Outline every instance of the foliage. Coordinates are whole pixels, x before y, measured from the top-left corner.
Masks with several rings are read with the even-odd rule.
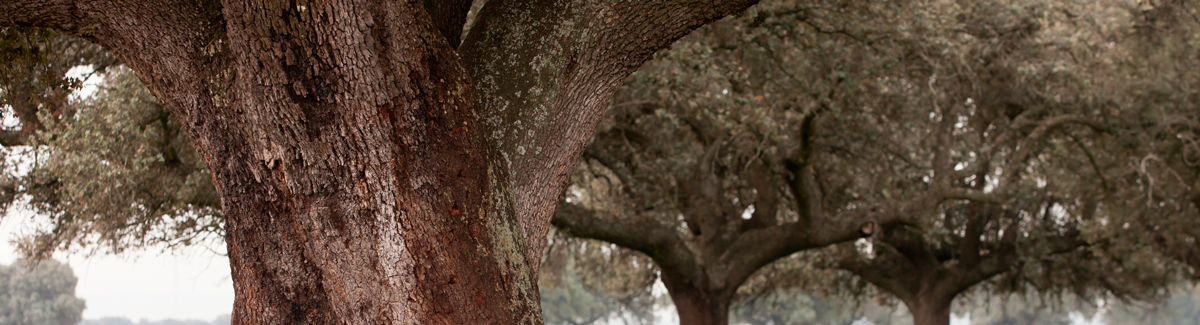
[[[119,252],[127,248],[163,244],[189,244],[195,241],[218,240],[221,233],[219,200],[206,167],[180,127],[128,69],[118,67],[109,70],[96,93],[85,100],[73,103],[70,118],[61,119],[38,134],[31,170],[24,177],[33,210],[51,216],[52,226],[22,240],[18,248],[27,256],[44,257],[58,249],[76,248]]]
[[[1160,304],[1148,305],[1117,305],[1109,307],[1104,315],[1104,321],[1108,324],[1177,325],[1195,325],[1200,324],[1200,286],[1192,285],[1181,285],[1173,292],[1171,296]]]
[[[657,273],[652,264],[647,258],[629,250],[624,250],[602,242],[568,237],[553,231],[550,235],[551,240],[540,271],[539,283],[544,320],[549,324],[585,324],[621,318],[627,323],[648,324],[654,323],[652,313],[656,300],[651,291],[651,286],[657,278]]]
[[[774,324],[778,325],[801,324],[853,324],[857,321],[865,318],[873,324],[882,325],[886,323],[886,318],[878,317],[869,318],[864,312],[868,306],[860,306],[850,298],[833,296],[822,297],[812,292],[805,292],[793,289],[781,288],[759,297],[743,298],[732,306],[732,322],[759,325]]]
[[[622,216],[652,218],[685,236],[696,227],[686,194],[697,171],[712,172],[720,182],[716,203],[749,219],[766,209],[785,222],[823,214],[839,219],[898,216],[905,220],[885,227],[875,237],[796,258],[797,263],[853,270],[871,279],[836,272],[831,275],[804,267],[759,273],[773,286],[804,288],[833,279],[823,290],[875,297],[874,284],[904,299],[919,295],[913,276],[928,275],[936,280],[955,279],[953,295],[969,288],[987,293],[1030,292],[1048,296],[1156,298],[1183,273],[1194,274],[1200,265],[1196,243],[1200,150],[1194,137],[1200,124],[1195,73],[1197,22],[1194,2],[1068,1],[903,2],[769,1],[742,15],[702,28],[659,55],[631,77],[598,130],[567,200]],[[772,175],[794,187],[812,174],[811,192],[781,190],[780,205],[763,206],[765,190],[753,184],[753,166],[761,160]],[[902,267],[924,262],[917,271]]]
[[[0,127],[0,144],[5,147],[0,165],[6,172],[0,175],[0,208],[6,208],[23,193],[20,177],[8,171],[16,166],[10,166],[13,152],[12,147],[25,145],[32,136],[44,126],[45,119],[59,119],[68,110],[70,94],[81,86],[82,79],[66,76],[70,70],[78,66],[92,66],[98,72],[115,63],[114,59],[100,47],[79,39],[65,36],[56,32],[32,28],[6,27],[0,29],[0,96],[3,117],[13,119],[17,124]]]
[[[43,29],[5,28],[0,31],[0,62],[6,63],[0,69],[0,97],[5,113],[20,121],[20,125],[0,131],[0,144],[4,145],[4,178],[0,183],[0,202],[5,207],[16,201],[26,202],[39,216],[37,232],[18,241],[18,249],[28,258],[35,260],[45,259],[57,249],[120,253],[126,249],[161,244],[172,245],[219,240],[221,234],[219,201],[206,168],[181,128],[130,71],[99,47],[83,40]],[[94,75],[103,76],[104,80],[95,93],[82,99],[69,96],[82,88],[82,80]],[[72,69],[92,70],[81,78],[67,76]]]
[[[70,267],[53,260],[44,260],[30,269],[24,260],[17,259],[11,266],[0,265],[0,325],[74,325],[81,320],[85,304],[83,300],[75,296],[76,277]]]
[[[1016,294],[1007,296],[974,296],[967,299],[964,312],[969,313],[972,323],[991,325],[1008,325],[1031,324],[1062,325],[1072,324],[1068,315],[1072,312],[1087,311],[1086,304],[1046,300],[1034,295],[1021,296]]]

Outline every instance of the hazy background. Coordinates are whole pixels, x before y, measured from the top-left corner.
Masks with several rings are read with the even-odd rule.
[[[99,255],[88,258],[80,255],[55,254],[55,258],[71,266],[79,280],[75,295],[86,300],[86,308],[83,313],[83,319],[98,319],[104,317],[125,317],[133,320],[196,319],[209,321],[231,312],[234,296],[227,258],[199,247],[192,247],[172,252],[145,251],[123,256]],[[29,212],[16,207],[0,221],[0,263],[11,264],[17,257],[9,240],[28,229]]]

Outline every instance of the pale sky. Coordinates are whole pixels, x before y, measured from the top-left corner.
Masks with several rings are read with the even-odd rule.
[[[57,253],[53,257],[71,266],[79,280],[75,293],[87,302],[83,316],[86,320],[107,317],[126,317],[136,321],[143,319],[152,321],[170,318],[179,319],[195,319],[210,321],[220,315],[231,313],[234,295],[227,258],[198,246],[164,253],[160,247],[128,253],[124,256],[101,255],[90,257]],[[31,212],[14,202],[14,208],[0,216],[0,263],[11,264],[17,256],[10,242],[16,235],[32,229]],[[85,81],[83,88],[74,94],[75,99],[92,94],[103,77],[96,75]],[[68,71],[68,76],[81,77],[92,71],[90,67],[81,66]],[[10,116],[6,116],[4,124],[11,126],[17,122]],[[224,252],[224,246],[214,248]]]
[[[210,321],[220,315],[231,313],[234,295],[227,258],[201,248],[191,248],[159,254],[159,249],[136,252],[121,257],[105,255],[88,258],[76,255],[72,256],[59,253],[53,257],[70,265],[79,279],[75,294],[85,300],[86,308],[83,315],[84,319],[95,319],[103,317],[126,317],[135,321],[145,319],[153,321],[170,318],[181,319],[195,319]],[[0,218],[0,263],[11,264],[17,256],[10,241],[18,232],[30,229],[29,213],[18,208]]]

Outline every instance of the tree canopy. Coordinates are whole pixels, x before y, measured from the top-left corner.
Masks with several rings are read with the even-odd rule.
[[[34,265],[26,265],[24,260],[18,259],[11,265],[0,265],[0,324],[7,325],[74,325],[80,322],[85,305],[84,300],[74,296],[77,279],[70,267],[53,260],[46,260]]]
[[[994,1],[973,3],[937,2],[866,3],[777,1],[763,3],[747,14],[702,28],[642,68],[624,88],[586,153],[574,186],[555,218],[555,225],[574,235],[611,241],[655,258],[667,283],[674,269],[707,269],[707,280],[692,280],[695,287],[741,284],[714,266],[741,263],[748,256],[774,251],[788,239],[754,232],[772,227],[807,227],[809,234],[837,234],[837,221],[879,221],[879,231],[864,241],[843,244],[803,261],[852,271],[841,290],[862,291],[866,283],[897,296],[914,311],[918,323],[948,322],[951,298],[967,290],[1155,299],[1163,287],[1198,269],[1181,265],[1195,249],[1197,168],[1195,78],[1189,67],[1196,58],[1194,3]],[[814,281],[800,268],[778,276],[800,285]],[[743,249],[740,237],[752,235],[765,240]],[[693,267],[668,256],[696,254]]]

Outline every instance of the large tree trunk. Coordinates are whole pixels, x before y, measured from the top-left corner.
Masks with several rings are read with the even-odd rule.
[[[226,237],[236,295],[233,317],[234,324],[540,324],[535,266],[549,221],[567,179],[617,84],[656,51],[701,25],[747,7],[754,1],[488,1],[459,52],[456,48],[471,0],[421,1],[358,1],[0,0],[0,26],[52,27],[99,43],[123,60],[186,128],[212,171],[224,208]]]
[[[191,124],[224,199],[228,251],[237,295],[233,316],[238,323],[302,323],[537,324],[537,287],[525,262],[522,234],[505,187],[504,172],[491,164],[493,155],[474,116],[471,82],[454,51],[420,9],[403,2],[343,3],[279,6],[232,1],[224,7],[229,52],[236,63],[227,69],[236,75],[217,110],[196,114]]]
[[[906,300],[905,303],[913,317],[914,321],[914,325],[949,325],[950,321],[952,298],[928,296],[920,296],[913,299]]]

